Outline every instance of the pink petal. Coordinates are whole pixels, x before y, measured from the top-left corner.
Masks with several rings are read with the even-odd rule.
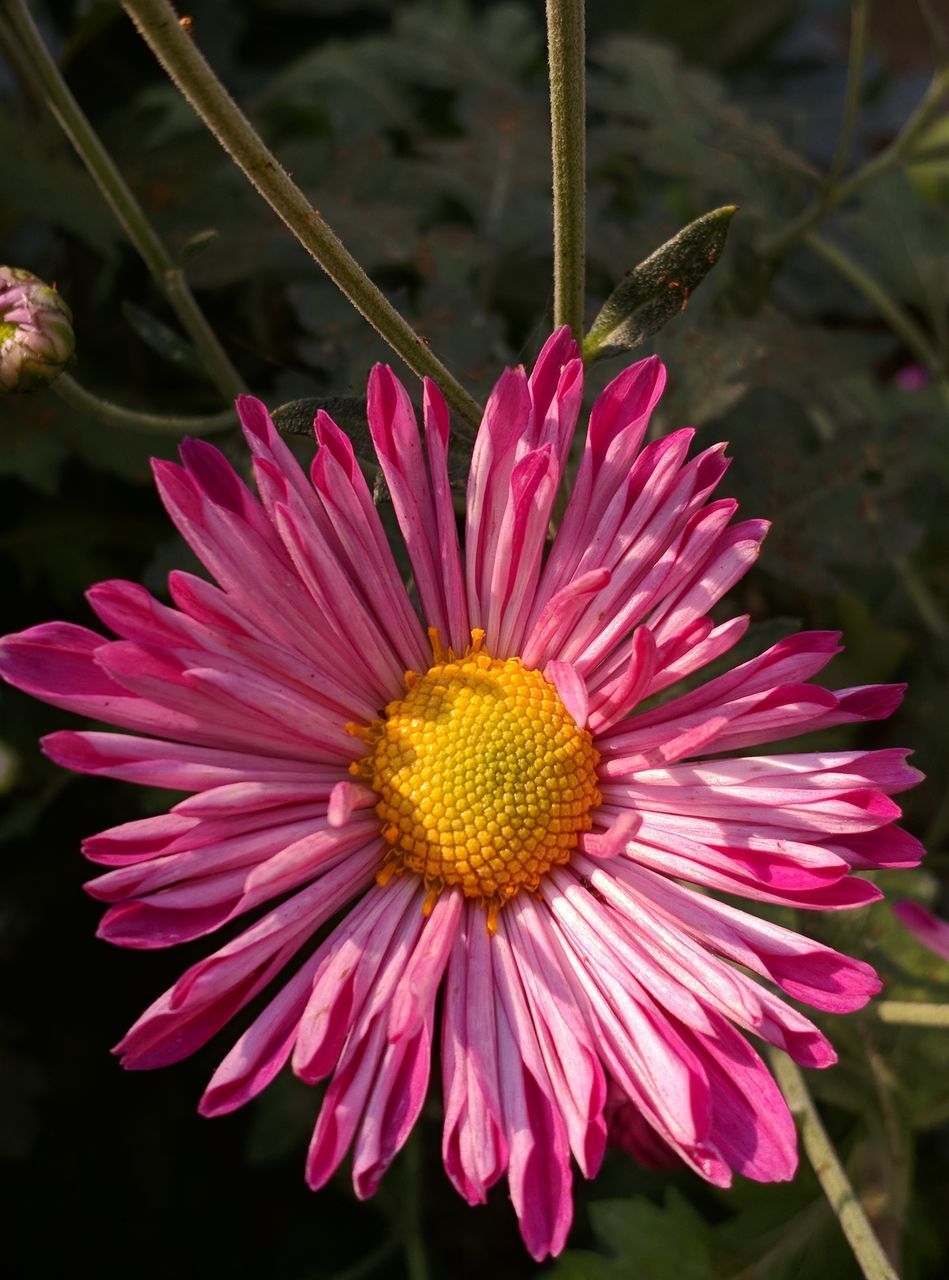
[[[893,912],[902,923],[924,947],[943,959],[949,961],[949,923],[936,916],[920,904],[906,899],[893,904]]]

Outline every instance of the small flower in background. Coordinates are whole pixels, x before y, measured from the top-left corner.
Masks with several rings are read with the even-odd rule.
[[[911,363],[900,367],[893,376],[893,382],[899,389],[910,392],[922,391],[932,383],[932,375],[924,366],[918,363]]]
[[[742,1030],[784,1049],[803,1066],[828,1067],[836,1055],[819,1028],[756,979],[822,1011],[857,1010],[881,987],[871,966],[717,899],[715,893],[818,911],[858,907],[882,895],[853,872],[917,864],[921,846],[892,824],[901,812],[890,797],[918,781],[901,750],[734,756],[769,741],[890,715],[902,697],[899,685],[828,690],[809,682],[840,648],[835,633],[800,633],[683,694],[668,691],[724,654],[746,633],[748,617],[715,622],[709,612],[756,560],[767,524],[734,521],[736,502],[709,499],[728,466],[719,445],[690,458],[691,429],[642,445],[665,375],[655,357],[629,367],[597,398],[563,521],[545,559],[547,531],[582,400],[583,368],[565,328],[550,337],[532,371],[507,370],[489,400],[471,462],[462,551],[447,475],[448,413],[437,387],[426,382],[422,434],[403,386],[381,365],[369,378],[368,421],[411,563],[421,620],[404,585],[349,441],[324,412],[316,418],[317,452],[307,479],[256,399],[238,401],[260,499],[211,445],[186,441],[180,465],[155,462],[156,481],[172,519],[219,585],[180,571],[170,574],[171,608],[130,582],[103,582],[88,593],[92,608],[119,640],[64,622],[35,627],[0,643],[1,670],[13,685],[54,704],[132,732],[59,731],[43,741],[48,756],[69,769],[195,793],[161,816],[128,823],[85,841],[86,856],[110,868],[88,888],[109,905],[99,935],[124,947],[152,949],[202,937],[259,907],[265,914],[184,975],[144,1013],[116,1049],[128,1069],[163,1066],[192,1054],[279,977],[282,982],[222,1061],[199,1105],[205,1116],[229,1112],[257,1095],[288,1062],[305,1082],[329,1081],[306,1161],[309,1186],[323,1187],[351,1148],[356,1195],[369,1196],[418,1120],[437,1043],[444,1094],[443,1163],[455,1187],[473,1205],[505,1174],[527,1247],[537,1260],[563,1249],[572,1214],[572,1164],[593,1177],[609,1138],[647,1163],[681,1163],[719,1187],[737,1173],[766,1182],[793,1177],[796,1131],[781,1093]]]
[[[893,904],[893,912],[902,923],[924,947],[949,962],[949,922],[938,917],[920,904],[912,901],[904,900]]]
[[[60,375],[73,354],[75,345],[71,310],[56,290],[28,271],[0,265],[0,392],[27,392],[49,384]]]

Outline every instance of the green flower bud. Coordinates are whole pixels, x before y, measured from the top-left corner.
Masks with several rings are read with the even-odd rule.
[[[23,269],[0,266],[0,392],[30,391],[50,383],[57,378],[73,354],[75,343],[70,309],[57,292],[33,274]]]

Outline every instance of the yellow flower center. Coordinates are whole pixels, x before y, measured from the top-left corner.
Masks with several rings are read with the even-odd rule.
[[[421,876],[429,893],[427,910],[444,887],[459,886],[467,897],[481,899],[488,912],[488,927],[494,931],[498,909],[522,889],[535,890],[550,867],[567,862],[600,799],[596,776],[599,757],[588,731],[574,723],[555,688],[539,671],[527,669],[518,658],[494,659],[481,650],[484,632],[474,631],[472,645],[464,656],[444,655],[434,632],[435,664],[423,675],[407,672],[405,696],[386,705],[384,717],[358,733],[369,743],[369,753],[350,770],[370,782],[379,797],[376,808],[389,849],[378,878],[384,885],[393,875],[411,871]]]

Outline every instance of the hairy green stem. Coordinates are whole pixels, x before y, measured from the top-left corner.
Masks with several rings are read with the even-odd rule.
[[[949,1027],[949,1004],[888,1000],[878,1000],[871,1006],[870,1011],[879,1021],[889,1024],[909,1026],[923,1026],[943,1028]]]
[[[853,0],[851,11],[851,22],[846,93],[839,137],[825,185],[832,190],[837,184],[848,162],[853,135],[860,104],[869,10],[869,0]]]
[[[430,350],[428,346],[374,284],[271,153],[207,63],[192,36],[181,25],[174,9],[166,0],[123,0],[123,6],[162,66],[223,148],[297,239],[357,309],[407,365],[419,376],[428,375],[439,385],[451,407],[468,426],[477,428],[481,417],[480,407]]]
[[[772,1068],[792,1113],[798,1120],[802,1143],[830,1206],[838,1220],[866,1280],[899,1280],[875,1234],[824,1127],[800,1070],[784,1052],[774,1050],[769,1053]]]
[[[837,245],[831,243],[815,232],[809,232],[803,242],[830,265],[872,304],[895,332],[934,375],[939,376],[943,371],[939,354],[924,331],[916,322],[859,264]]]
[[[585,276],[585,25],[583,0],[547,0],[547,16],[550,92],[553,189],[554,257],[554,326],[568,325],[579,342],[583,334]]]
[[[228,409],[214,415],[194,416],[162,415],[137,411],[103,399],[86,390],[67,373],[63,373],[49,386],[61,399],[82,414],[114,427],[146,434],[183,435],[201,436],[236,428],[239,420],[234,409]]]
[[[164,245],[71,92],[38,31],[23,0],[0,0],[0,37],[28,93],[51,111],[73,146],[195,346],[210,378],[228,401],[247,389],[217,338],[196,301],[178,264]]]
[[[888,146],[838,185],[826,184],[819,197],[781,230],[761,244],[761,254],[768,258],[779,258],[795,243],[809,232],[828,213],[846,202],[886,170],[909,156],[916,142],[938,115],[949,88],[949,65],[944,65],[937,72],[923,97],[899,133]]]

